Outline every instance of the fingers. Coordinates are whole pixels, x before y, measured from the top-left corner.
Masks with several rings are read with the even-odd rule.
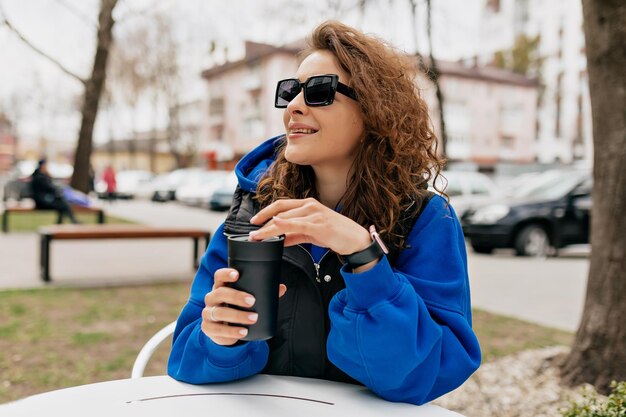
[[[279,200],[271,204],[260,211],[249,221],[253,224],[263,224],[267,221],[280,213],[300,207],[307,207],[309,209],[319,203],[318,201],[312,198],[306,199],[285,199]]]
[[[205,296],[205,303],[206,307],[219,306],[223,304],[228,304],[245,308],[249,308],[254,305],[255,301],[254,297],[250,294],[225,286],[215,288]]]
[[[247,335],[248,331],[246,328],[237,326],[232,326],[222,323],[204,319],[204,312],[203,315],[203,319],[201,325],[201,329],[214,343],[221,345],[231,345]]]
[[[255,312],[242,311],[229,306],[248,308],[254,305],[255,301],[254,297],[248,293],[231,288],[226,284],[238,281],[239,276],[238,272],[231,268],[223,268],[215,271],[213,290],[205,296],[205,307],[202,312],[201,330],[218,345],[232,345],[248,334],[248,329],[239,325],[250,325],[256,323],[258,316]]]
[[[310,237],[314,231],[315,221],[317,216],[312,215],[304,218],[284,219],[275,216],[271,223],[256,231],[250,232],[250,238],[254,240],[262,240],[274,236],[284,235],[289,233],[306,235]]]
[[[229,268],[222,268],[217,270],[214,274],[214,284],[213,289],[225,286],[228,283],[236,282],[239,277],[239,273],[235,269]]]
[[[258,313],[239,310],[226,306],[212,306],[210,307],[205,307],[202,312],[203,321],[208,321],[214,323],[225,323],[238,324],[253,325],[258,319]]]

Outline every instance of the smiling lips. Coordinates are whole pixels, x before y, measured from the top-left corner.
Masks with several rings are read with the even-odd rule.
[[[296,137],[306,135],[310,135],[318,132],[318,130],[313,128],[312,127],[297,123],[292,123],[288,128],[288,135],[291,137]]]
[[[317,132],[316,130],[310,129],[291,129],[290,132],[290,134],[312,134]]]

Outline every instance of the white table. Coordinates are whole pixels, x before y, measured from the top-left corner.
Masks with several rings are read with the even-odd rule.
[[[167,376],[148,377],[113,381],[73,387],[36,395],[0,406],[0,417],[35,416],[83,417],[108,416],[119,417],[132,416],[171,417],[176,416],[193,417],[197,416],[250,417],[278,417],[282,416],[311,417],[353,416],[364,417],[374,416],[413,417],[461,417],[460,415],[434,405],[416,406],[408,404],[388,402],[379,398],[362,386],[303,378],[263,375],[257,375],[248,379],[227,383],[203,385],[192,385],[179,382]]]

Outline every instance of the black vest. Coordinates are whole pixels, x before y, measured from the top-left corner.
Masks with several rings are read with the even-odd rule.
[[[353,383],[359,383],[339,369],[327,359],[326,343],[330,328],[328,309],[330,301],[337,292],[346,287],[340,272],[342,264],[337,254],[331,251],[327,252],[317,265],[307,250],[300,245],[285,247],[281,272],[281,282],[287,286],[287,293],[279,300],[277,335],[268,341],[270,351],[268,362],[262,373],[268,374],[298,376]],[[259,211],[258,203],[253,198],[254,194],[237,187],[230,210],[224,225],[224,234],[245,234],[259,227],[249,223],[250,218]],[[414,224],[433,194],[429,191],[423,199],[410,207],[401,221],[401,230],[404,236],[408,235]],[[390,247],[389,262],[394,265],[399,252]]]

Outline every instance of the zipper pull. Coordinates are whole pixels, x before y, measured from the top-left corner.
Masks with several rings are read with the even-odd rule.
[[[321,281],[320,282],[319,272],[320,268],[320,264],[316,263],[314,263],[314,264],[316,271],[316,282],[320,283]]]

